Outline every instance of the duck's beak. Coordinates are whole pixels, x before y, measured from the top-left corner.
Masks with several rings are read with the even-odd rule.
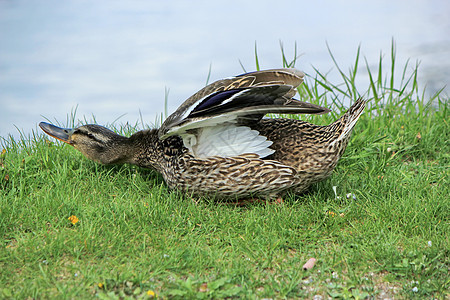
[[[48,123],[42,122],[38,124],[42,130],[49,135],[61,141],[72,145],[73,143],[71,137],[75,129],[61,128]]]

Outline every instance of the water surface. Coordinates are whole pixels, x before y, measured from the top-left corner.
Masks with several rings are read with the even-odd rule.
[[[281,67],[280,40],[284,45],[287,55],[292,58],[295,42],[301,55],[296,67],[314,76],[313,66],[325,73],[333,69],[333,64],[327,51],[327,42],[341,66],[346,70],[353,64],[358,45],[371,66],[376,67],[381,52],[385,53],[387,60],[392,37],[397,43],[397,62],[401,65],[409,58],[413,61],[420,60],[420,82],[433,92],[450,82],[450,2],[446,1],[313,1],[166,1],[24,1],[0,1],[0,136],[18,136],[18,129],[28,135],[44,117],[64,123],[68,114],[77,106],[77,118],[90,120],[93,114],[99,124],[108,124],[119,118],[116,124],[134,123],[142,117],[150,125],[164,110],[165,89],[170,89],[168,112],[172,111],[185,99],[205,85],[210,66],[212,80],[242,73],[239,59],[249,71],[254,69],[254,47],[256,41],[262,69]]]

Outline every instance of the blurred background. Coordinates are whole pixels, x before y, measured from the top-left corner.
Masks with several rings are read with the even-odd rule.
[[[450,83],[450,2],[433,0],[323,1],[286,1],[282,0],[238,1],[114,1],[48,0],[38,1],[16,0],[0,0],[0,137],[20,136],[19,130],[27,136],[44,118],[66,124],[67,116],[77,107],[76,118],[91,120],[94,115],[98,124],[133,124],[142,118],[148,124],[154,124],[164,110],[165,91],[169,89],[167,110],[170,114],[183,101],[205,85],[210,70],[210,81],[243,73],[240,61],[247,71],[255,70],[254,50],[256,42],[261,69],[282,67],[280,40],[288,58],[293,60],[296,43],[299,56],[296,67],[315,77],[313,66],[323,73],[339,78],[327,49],[327,42],[340,67],[347,71],[354,63],[357,50],[361,44],[361,54],[375,71],[382,52],[388,62],[393,38],[397,48],[397,66],[401,69],[409,58],[412,62],[411,69],[419,61],[419,82],[431,94]],[[361,77],[365,76],[363,60],[361,61]],[[368,87],[363,85],[360,91],[365,91]]]

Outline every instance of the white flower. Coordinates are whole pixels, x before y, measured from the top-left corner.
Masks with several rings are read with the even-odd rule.
[[[413,287],[412,291],[415,293],[418,292],[418,287],[414,286],[416,287]]]
[[[428,241],[428,243],[427,243],[430,248],[432,245],[432,241]]]

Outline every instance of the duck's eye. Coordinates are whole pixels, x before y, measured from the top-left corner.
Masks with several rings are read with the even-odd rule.
[[[74,135],[75,134],[83,135],[92,139],[94,138],[94,135],[92,133],[82,130],[77,129],[77,130],[74,131]]]

